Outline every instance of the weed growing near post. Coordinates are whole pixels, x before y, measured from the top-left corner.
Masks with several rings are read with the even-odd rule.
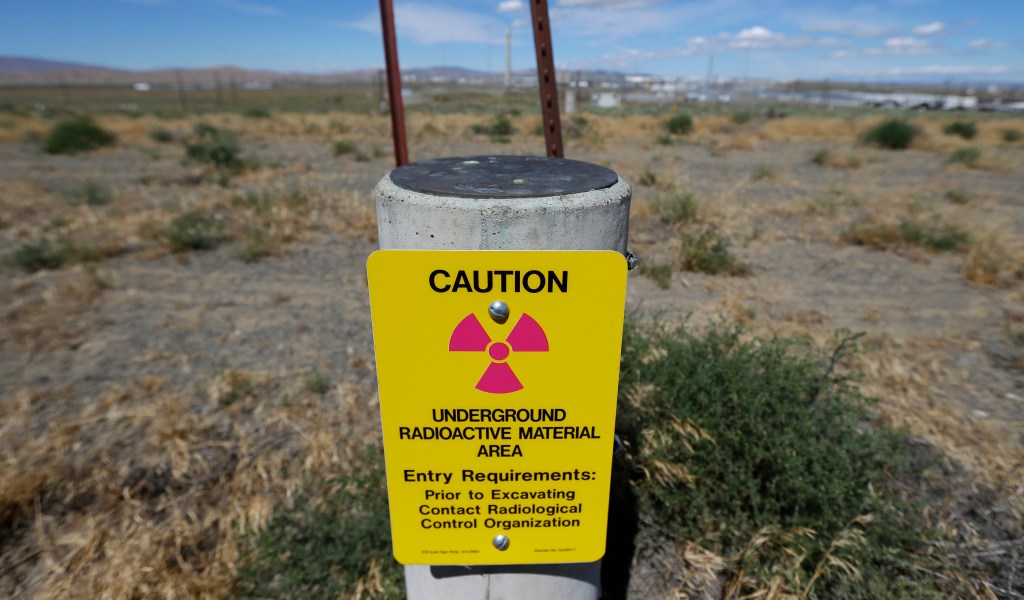
[[[686,270],[695,271],[713,275],[723,274],[728,275],[740,274],[743,270],[729,249],[729,243],[715,231],[710,228],[695,236],[687,233],[682,234],[682,247],[680,253],[681,267]]]
[[[367,448],[352,466],[348,477],[331,480],[322,486],[311,484],[297,495],[292,506],[279,508],[263,531],[242,538],[243,557],[238,572],[238,590],[241,597],[275,597],[331,600],[352,595],[358,588],[378,598],[400,598],[404,596],[402,569],[392,558],[383,455],[379,448]]]
[[[639,273],[651,279],[657,284],[660,289],[668,289],[670,285],[672,270],[671,265],[666,263],[658,263],[647,261],[642,261],[639,268]]]
[[[777,592],[803,597],[925,597],[936,592],[925,585],[908,589],[906,583],[919,565],[932,566],[914,553],[926,545],[931,535],[901,501],[884,493],[886,476],[906,469],[894,435],[866,425],[868,402],[836,368],[855,347],[856,336],[840,334],[823,355],[795,339],[748,339],[740,325],[717,324],[700,337],[684,329],[655,328],[627,319],[622,350],[617,431],[626,444],[637,502],[640,544],[658,544],[660,539],[693,544],[722,557],[728,598],[771,585]]]
[[[908,148],[919,133],[918,127],[902,119],[889,119],[873,127],[863,134],[861,138],[862,142],[885,149],[900,150]]]
[[[670,118],[666,123],[666,128],[670,134],[679,135],[686,135],[693,131],[693,119],[689,114],[681,113]]]
[[[967,148],[961,148],[954,151],[949,159],[949,163],[957,163],[962,164],[970,168],[976,168],[982,152],[979,149],[972,147]]]
[[[657,197],[650,202],[652,211],[663,223],[672,224],[678,224],[688,222],[696,217],[698,209],[698,203],[693,193],[688,192],[668,197]]]
[[[116,135],[97,125],[89,116],[81,116],[64,121],[55,126],[43,141],[43,150],[50,154],[73,154],[79,152],[92,150],[100,147],[114,145],[116,141]]]
[[[977,127],[974,122],[966,121],[956,121],[947,125],[943,128],[943,132],[948,135],[955,135],[967,140],[973,139],[977,133]]]

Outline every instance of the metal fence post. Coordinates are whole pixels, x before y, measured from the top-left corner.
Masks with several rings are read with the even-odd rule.
[[[582,162],[556,158],[509,156],[479,156],[422,161],[393,170],[380,181],[375,189],[380,249],[432,250],[613,250],[626,254],[628,218],[631,195],[630,186],[609,169]],[[406,566],[407,595],[410,600],[516,600],[596,600],[600,593],[600,561],[591,563],[491,566]]]

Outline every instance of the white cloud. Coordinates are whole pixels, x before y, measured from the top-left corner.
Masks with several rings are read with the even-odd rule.
[[[1000,49],[1005,47],[1005,44],[991,40],[987,38],[979,38],[968,43],[968,48],[972,50],[981,50]]]
[[[724,32],[713,38],[709,39],[703,36],[697,36],[688,40],[681,51],[682,55],[704,54],[713,52],[753,50],[775,51],[786,50],[794,50],[806,47],[823,47],[845,45],[843,41],[832,38],[815,39],[803,36],[796,37],[772,31],[760,25],[756,25],[734,34]]]
[[[489,30],[497,30],[503,28],[502,23],[482,15],[448,7],[415,3],[401,3],[395,5],[395,25],[399,39],[409,39],[422,44],[431,44],[452,42],[475,43],[489,43]],[[380,34],[380,16],[374,11],[356,23],[349,24],[357,29]]]
[[[865,50],[864,54],[873,56],[882,55],[924,55],[934,53],[934,49],[928,41],[912,37],[887,38],[880,48],[872,48]]]
[[[526,6],[522,0],[502,0],[498,6],[498,11],[502,13],[517,12],[526,8]]]
[[[913,33],[916,35],[922,35],[926,36],[931,35],[935,35],[945,32],[945,27],[943,23],[937,21],[913,27]]]

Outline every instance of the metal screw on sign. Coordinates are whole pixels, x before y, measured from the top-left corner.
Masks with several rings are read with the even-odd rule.
[[[497,550],[502,551],[507,550],[511,542],[507,536],[499,534],[493,538],[492,542],[494,546]]]
[[[501,300],[496,300],[491,303],[488,309],[489,314],[493,320],[500,324],[506,322],[510,314],[510,310],[508,304]]]

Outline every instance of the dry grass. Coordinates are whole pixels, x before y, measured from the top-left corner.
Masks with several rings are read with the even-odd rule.
[[[370,186],[355,176],[387,169],[387,156],[359,166],[349,157],[337,157],[332,167],[353,177],[343,185],[325,176],[313,157],[295,151],[232,178],[226,189],[205,178],[200,168],[180,164],[185,138],[199,118],[163,119],[102,114],[96,122],[118,135],[119,145],[76,160],[136,161],[140,172],[110,180],[111,200],[103,206],[70,205],[63,192],[94,176],[89,169],[65,170],[52,160],[25,159],[25,169],[0,185],[0,255],[7,255],[21,242],[42,237],[111,244],[117,255],[95,265],[78,265],[32,275],[3,271],[0,350],[26,363],[52,365],[52,380],[16,386],[6,373],[0,379],[0,596],[23,598],[218,598],[231,595],[241,533],[261,529],[305,481],[344,475],[356,450],[379,435],[374,395],[342,381],[321,396],[308,388],[311,369],[193,373],[194,388],[155,376],[146,364],[163,358],[156,353],[137,357],[138,368],[89,395],[60,378],[60,360],[102,337],[98,312],[123,266],[139,267],[172,251],[155,233],[187,211],[202,211],[221,220],[229,243],[265,234],[269,254],[287,254],[321,233],[338,240],[375,239],[376,228]],[[837,242],[844,224],[873,220],[888,224],[919,213],[963,226],[972,236],[964,254],[928,258],[949,268],[952,278],[986,288],[964,301],[972,306],[1011,295],[1019,301],[1024,249],[1005,190],[969,182],[970,202],[951,203],[941,182],[899,179],[887,153],[857,147],[857,136],[880,118],[797,117],[736,123],[727,116],[696,116],[692,133],[670,146],[657,145],[665,117],[586,115],[587,125],[567,146],[572,157],[607,164],[633,182],[648,169],[656,174],[656,185],[635,189],[631,243],[642,259],[672,260],[680,249],[679,237],[651,207],[657,195],[691,189],[699,200],[694,226],[714,228],[734,243],[739,259],[758,265],[750,278],[714,278],[690,273],[672,278],[666,322],[692,310],[746,322],[754,334],[801,334],[820,343],[836,325],[837,306],[787,307],[787,295],[757,287],[759,270],[775,267],[762,250],[772,243]],[[964,472],[964,491],[949,490],[929,507],[928,520],[955,540],[935,551],[959,556],[1012,550],[964,515],[964,495],[984,489],[1006,523],[1024,528],[1024,452],[1012,430],[1020,424],[972,413],[964,404],[992,398],[997,384],[975,380],[957,357],[984,355],[970,338],[935,339],[903,332],[894,311],[860,309],[876,331],[877,343],[851,366],[865,392],[883,399],[876,408],[883,422],[927,443]],[[743,556],[715,557],[695,543],[642,548],[635,577],[649,576],[648,598],[733,591],[739,597],[800,597],[807,586],[771,579],[756,582],[740,568]],[[244,148],[307,143],[329,159],[334,141],[349,140],[365,153],[390,152],[387,118],[369,115],[272,113],[266,120],[227,114],[203,117],[216,126],[236,130]],[[1018,118],[985,118],[970,143],[941,133],[946,118],[911,117],[926,132],[909,152],[932,172],[993,179],[1024,170],[1024,154],[1000,138],[1002,129],[1020,127]],[[538,153],[537,115],[510,116],[516,132],[501,146],[466,132],[485,115],[411,113],[407,122],[415,159],[465,152]],[[31,134],[44,135],[53,121],[36,117],[4,117],[0,143],[19,143]],[[973,566],[946,588],[956,597],[990,597],[998,593]],[[754,161],[786,143],[804,144],[791,162],[770,166],[776,176],[754,181]],[[944,165],[951,151],[971,145],[983,149],[985,172]],[[767,530],[750,541],[748,553],[785,548],[785,538],[802,532]],[[825,170],[807,162],[815,147],[831,150]],[[856,526],[833,541],[840,561],[844,545],[856,543]],[[251,191],[274,198],[264,206],[233,199]],[[160,144],[149,137],[154,127],[169,130],[177,141]],[[686,476],[666,464],[660,477]],[[900,264],[924,259],[893,254]],[[294,190],[307,200],[289,203]]]
[[[261,529],[274,507],[287,503],[290,493],[305,480],[343,475],[349,460],[365,441],[377,435],[372,421],[362,417],[374,397],[343,385],[331,389],[323,398],[305,391],[306,372],[272,374],[225,372],[213,380],[207,398],[185,398],[151,378],[112,387],[94,401],[64,414],[60,422],[47,422],[48,405],[62,400],[59,392],[24,392],[7,405],[0,440],[6,464],[0,476],[0,489],[5,490],[0,512],[5,541],[3,593],[14,597],[61,598],[140,597],[163,598],[220,598],[230,593],[238,557],[237,537],[244,532]],[[353,433],[341,443],[336,432],[344,430]]]

